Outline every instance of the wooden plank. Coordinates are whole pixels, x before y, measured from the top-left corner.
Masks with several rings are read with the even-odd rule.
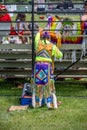
[[[11,106],[8,110],[9,112],[14,111],[18,111],[23,110],[21,111],[26,110],[27,110],[28,106],[29,105],[22,105],[24,106],[20,105],[22,106]]]
[[[8,50],[12,49],[12,50],[14,49],[19,50],[17,49],[25,50],[29,50],[27,49],[31,50],[31,46],[32,48],[31,44],[0,44],[0,50],[6,50],[4,49]]]
[[[70,74],[72,75],[65,74],[67,75],[61,75],[57,77],[60,78],[87,78],[87,75],[80,75],[72,74],[74,75]]]
[[[28,50],[26,49],[32,50],[32,45],[30,44],[0,44],[0,50],[6,50],[4,49],[9,50],[14,49],[18,50],[19,49],[23,49],[24,51],[24,49]],[[64,50],[82,50],[82,44],[62,44],[61,48],[59,49]],[[86,50],[87,48],[87,43],[86,45]]]
[[[32,59],[28,60],[30,59],[26,60],[25,58],[25,60],[21,60],[17,61],[18,60],[13,61],[15,60],[12,60],[8,61],[10,60],[0,61],[0,68],[16,68],[14,67],[19,68],[31,68],[32,66],[32,64],[30,60]]]
[[[59,49],[64,50],[82,50],[82,44],[62,44],[61,48]],[[87,43],[86,45],[86,51],[87,49]]]
[[[66,68],[72,64],[72,61],[70,60],[62,60],[62,62],[56,61],[55,62],[55,68],[59,69],[58,68],[64,69],[62,68]],[[86,67],[87,67],[87,60],[82,60],[73,65],[73,68]]]
[[[19,52],[17,53],[0,53],[0,59],[31,59],[32,58],[32,54],[27,52],[22,52],[24,53]]]
[[[82,77],[82,75],[85,77],[87,77],[87,69],[76,70],[72,69],[68,69],[67,71],[61,70],[59,70],[55,71],[55,75],[56,74],[59,76],[65,76],[63,75],[67,76],[68,75],[70,77],[72,77],[75,76],[73,77],[77,76],[78,78],[78,76]]]
[[[16,77],[30,77],[32,73],[32,69],[27,68],[29,69],[25,69],[21,68],[23,69],[4,69],[0,70],[0,76],[3,77],[13,76]]]

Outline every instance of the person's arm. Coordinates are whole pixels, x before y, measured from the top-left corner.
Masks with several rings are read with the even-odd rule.
[[[37,50],[39,39],[40,41],[40,33],[43,29],[40,28],[38,33],[36,34],[35,39],[35,47]]]
[[[53,56],[59,59],[61,59],[63,56],[62,52],[54,45],[53,47],[52,54]]]
[[[38,32],[35,37],[35,43],[34,41],[35,45],[35,46],[36,51],[38,47],[38,43],[40,39],[40,32]]]
[[[36,28],[39,29],[39,26],[37,22],[36,24]]]
[[[21,20],[17,19],[16,26],[16,30],[19,35],[20,29],[20,21]]]

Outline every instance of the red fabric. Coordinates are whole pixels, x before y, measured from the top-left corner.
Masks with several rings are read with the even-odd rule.
[[[16,31],[15,31],[14,27],[11,27],[10,34],[8,35],[17,35]]]
[[[11,18],[9,14],[8,13],[4,15],[0,15],[0,22],[11,22]],[[15,33],[11,25],[11,28],[10,35],[15,35]],[[1,5],[0,7],[1,9]]]
[[[44,16],[41,16],[38,18],[43,19],[44,19]]]
[[[6,6],[4,5],[0,5],[0,9],[6,9]]]
[[[19,32],[19,34],[23,35],[24,31],[20,31],[22,32]]]
[[[18,35],[18,34],[15,30],[14,27],[11,27],[11,30],[9,35]],[[24,31],[20,32],[18,33],[22,35],[23,35],[23,33]]]
[[[1,15],[0,18],[0,22],[11,22],[11,18],[9,14],[4,14],[6,15]]]

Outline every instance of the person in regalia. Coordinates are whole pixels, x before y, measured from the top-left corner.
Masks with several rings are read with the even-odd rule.
[[[32,89],[33,87],[32,101],[32,105],[35,109],[35,107],[41,107],[45,102],[46,106],[50,109],[51,108],[57,108],[58,106],[58,104],[56,94],[55,88],[54,81],[53,73],[54,69],[52,65],[53,56],[54,57],[55,57],[59,59],[63,57],[63,55],[61,51],[59,50],[57,46],[50,42],[50,37],[49,33],[45,31],[44,33],[43,29],[39,29],[39,31],[36,36],[35,39],[35,51],[36,53],[35,62],[33,76],[34,76],[33,78]]]

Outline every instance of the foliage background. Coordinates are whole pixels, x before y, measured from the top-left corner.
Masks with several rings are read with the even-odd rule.
[[[9,3],[7,2],[12,3],[16,3],[14,2],[20,3],[32,1],[32,0],[0,0],[0,2],[4,2]],[[51,2],[55,1],[58,2],[59,1],[59,2],[63,0],[45,0],[47,2],[53,1]],[[85,0],[79,0],[75,1],[77,0],[72,0],[72,2],[83,2]],[[35,1],[36,1],[38,0],[33,0]],[[65,1],[66,1],[67,0],[65,0]]]

